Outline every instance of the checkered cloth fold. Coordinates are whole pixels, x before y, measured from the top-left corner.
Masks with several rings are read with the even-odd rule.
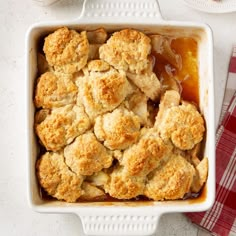
[[[236,47],[234,47],[233,54],[230,62],[228,80],[222,110],[222,114],[220,124],[217,131],[216,144],[216,198],[213,207],[206,212],[186,213],[192,222],[209,231],[212,235],[223,236],[236,235]]]

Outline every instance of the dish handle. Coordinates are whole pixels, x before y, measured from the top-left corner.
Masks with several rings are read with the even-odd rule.
[[[114,0],[84,0],[83,6],[81,14],[79,18],[80,22],[84,20],[86,22],[94,23],[98,23],[102,22],[109,23],[109,18],[113,18],[112,23],[115,17],[115,22],[122,23],[137,23],[147,22],[154,23],[163,20],[159,7],[158,0]]]
[[[78,214],[81,219],[85,235],[110,236],[145,236],[155,234],[156,230],[160,216],[162,214],[149,214],[144,215],[141,211],[140,213],[130,211],[132,210],[128,208],[129,214],[126,208],[126,213],[108,212],[95,212],[91,208],[91,212],[88,211],[87,214],[83,214],[79,213]]]

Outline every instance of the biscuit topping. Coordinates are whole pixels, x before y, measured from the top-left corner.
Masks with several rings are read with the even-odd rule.
[[[128,71],[135,74],[140,73],[147,69],[149,63],[148,56],[151,51],[151,39],[141,32],[135,30],[129,29],[125,29],[114,33],[107,41],[107,43],[100,47],[99,51],[100,55],[100,58],[106,61],[117,69],[120,70]]]
[[[64,27],[57,30],[53,33],[46,37],[43,49],[47,60],[50,66],[52,66],[55,70],[60,71],[66,73],[73,73],[82,69],[86,65],[88,57],[89,51],[89,45],[86,34],[84,31],[79,34],[79,33],[73,30],[69,30],[68,28]]]
[[[134,29],[125,29],[111,33],[102,28],[86,32],[81,32],[63,27],[49,34],[44,40],[44,46],[38,51],[38,78],[35,84],[34,102],[36,110],[34,125],[40,150],[36,165],[36,172],[39,183],[45,193],[53,197],[67,202],[86,201],[99,201],[117,199],[124,200],[131,199],[136,200],[144,197],[156,201],[182,199],[191,194],[199,193],[207,180],[208,168],[208,158],[200,156],[205,129],[204,117],[200,113],[197,106],[193,105],[197,100],[187,99],[185,88],[182,84],[187,84],[192,88],[190,70],[186,67],[190,65],[194,72],[194,84],[197,80],[197,65],[196,48],[191,51],[187,43],[197,46],[197,42],[192,38],[174,39],[170,36],[154,34],[150,35]],[[180,55],[179,48],[176,42],[184,42],[185,54]]]

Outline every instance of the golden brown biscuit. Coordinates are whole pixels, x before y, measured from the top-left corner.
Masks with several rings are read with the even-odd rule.
[[[106,72],[110,70],[112,70],[111,66],[107,63],[104,61],[97,59],[99,60],[92,60],[89,62],[88,63],[86,68],[84,68],[83,72],[88,75],[92,76],[96,76],[97,74],[97,76],[101,75],[96,73],[101,72]]]
[[[168,162],[163,165],[162,167],[158,168],[152,173],[151,177],[145,186],[144,195],[154,200],[170,200],[179,199],[183,198],[185,194],[189,192],[193,180],[193,176],[195,171],[192,165],[188,162],[182,156],[176,155],[172,155]]]
[[[76,138],[74,142],[71,144],[65,147],[64,152],[66,162],[73,172],[83,175],[90,175],[103,169],[103,168],[107,168],[111,166],[113,158],[112,157],[107,151],[105,147],[99,142],[98,141],[95,136],[92,132],[88,132]]]
[[[170,139],[175,146],[183,150],[187,150],[191,149],[198,143],[202,141],[205,129],[204,122],[203,118],[194,105],[186,103],[179,106],[173,106],[167,110],[162,122],[158,127],[160,131],[161,137],[165,140]]]
[[[73,30],[69,30],[68,28],[64,27],[57,30],[51,34],[46,37],[43,49],[47,60],[50,66],[52,66],[55,70],[60,71],[66,73],[73,73],[82,69],[86,65],[88,57],[89,51],[89,44],[87,39],[86,32],[79,33]]]
[[[64,200],[68,202],[74,202],[80,197],[83,192],[81,189],[81,185],[83,181],[83,177],[72,172],[65,163],[64,158],[62,153],[48,152],[41,156],[41,158],[37,162],[36,166],[38,179],[40,184],[48,194],[60,200]]]
[[[79,92],[77,102],[83,104],[85,108],[86,112],[92,120],[99,115],[112,110],[119,106],[124,100],[127,95],[130,91],[130,87],[129,83],[126,78],[125,74],[121,72],[120,73],[111,67],[105,62],[100,60],[95,60],[89,62],[87,66],[84,70],[84,76],[80,76],[76,82],[79,88]]]
[[[110,113],[107,113],[96,118],[94,128],[94,132],[99,141],[102,141],[106,147],[112,150],[117,149],[125,149],[137,141],[139,136],[140,126],[140,120],[138,116],[124,108],[121,107],[114,110]]]
[[[168,159],[173,146],[169,143],[164,143],[162,139],[160,138],[158,132],[153,129],[148,129],[148,131],[142,136],[137,144],[135,144],[128,149],[124,151],[123,157],[121,163],[124,167],[127,172],[130,176],[145,176],[147,175],[156,168]]]
[[[131,29],[126,29],[118,32],[113,33],[113,34],[107,41],[107,43],[100,47],[99,52],[100,58],[106,61],[117,69],[120,70],[128,71],[132,73],[140,73],[145,70],[148,66],[149,62],[148,57],[151,51],[151,42],[150,38],[141,32]]]
[[[54,108],[52,111],[44,109],[40,110],[36,115],[35,120],[35,126],[36,132],[41,142],[46,148],[47,150],[58,151],[66,145],[72,142],[74,138],[83,133],[90,128],[90,121],[84,110],[83,106],[72,105],[68,105],[63,107],[58,108]]]
[[[37,82],[35,93],[35,98],[34,100],[36,107],[49,108],[59,107],[62,106],[76,103],[77,94],[78,90],[72,79],[72,76],[60,73],[46,72],[40,76]]]
[[[118,199],[131,199],[143,194],[144,189],[145,185],[145,178],[138,176],[129,176],[126,172],[123,167],[116,167],[110,176],[110,181],[106,184],[104,188],[107,193],[111,196]]]

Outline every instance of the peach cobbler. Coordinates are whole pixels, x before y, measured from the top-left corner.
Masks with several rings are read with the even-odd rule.
[[[125,29],[114,32],[107,32],[102,28],[92,31],[77,31],[62,27],[46,36],[38,53],[38,78],[35,85],[34,103],[36,108],[34,124],[39,143],[40,150],[36,165],[36,172],[41,189],[46,195],[69,202],[84,201],[123,200],[144,198],[151,200],[166,200],[183,199],[192,194],[200,192],[206,181],[208,172],[208,157],[203,157],[201,152],[205,133],[205,125],[203,117],[198,109],[198,93],[197,42],[190,38],[172,38],[168,36],[153,34],[148,34],[132,29]],[[188,94],[192,88],[192,94]]]

